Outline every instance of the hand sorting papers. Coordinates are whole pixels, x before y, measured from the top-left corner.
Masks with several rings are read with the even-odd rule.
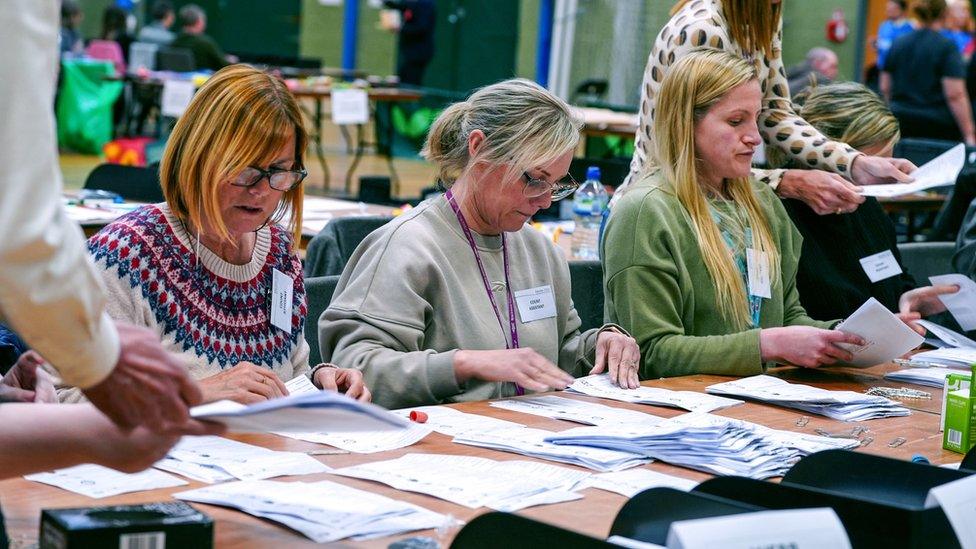
[[[860,187],[860,193],[865,196],[890,197],[905,195],[935,187],[955,184],[958,174],[964,166],[966,153],[965,145],[960,143],[917,169],[911,175],[915,180],[911,183],[868,185]]]
[[[901,404],[883,397],[868,395],[851,391],[834,391],[798,384],[792,384],[784,380],[768,375],[758,375],[708,386],[705,390],[710,393],[737,396],[797,409],[843,421],[862,421],[871,419],[909,415],[910,411]]]
[[[659,422],[661,418],[640,412],[556,396],[546,395],[512,399],[508,399],[491,402],[490,406],[498,408],[589,425],[611,425],[629,423]]]
[[[25,479],[46,484],[96,499],[127,493],[186,485],[185,481],[163,472],[151,469],[133,474],[126,474],[100,465],[86,464],[48,472],[26,475]]]
[[[934,276],[929,278],[932,285],[956,285],[960,288],[956,293],[939,295],[938,297],[946,307],[964,331],[976,330],[976,283],[968,277],[961,274],[948,274],[944,275]]]
[[[334,474],[379,482],[400,490],[422,493],[470,508],[489,507],[499,510],[513,511],[533,505],[532,501],[552,503],[582,498],[579,494],[572,493],[579,483],[589,477],[588,473],[551,465],[520,460],[498,461],[479,457],[436,454],[408,454],[397,459],[363,464],[335,470]],[[554,491],[558,497],[550,497]]]
[[[636,389],[624,389],[616,386],[610,381],[608,373],[577,378],[566,391],[590,396],[627,402],[671,407],[700,412],[709,412],[743,403],[742,401],[720,397],[689,391],[673,391],[665,389],[649,387],[640,387]]]
[[[221,482],[235,478],[242,480],[258,480],[282,476],[320,473],[330,471],[330,468],[313,457],[300,452],[276,451],[216,436],[186,436],[168,453],[167,457],[156,464],[157,468],[176,473],[198,481],[210,483]]]
[[[532,457],[576,465],[603,472],[623,470],[650,462],[650,458],[630,452],[603,449],[578,445],[558,445],[547,441],[555,432],[530,428],[516,428],[514,429],[497,429],[485,432],[470,431],[457,436],[452,441],[456,443],[514,453]]]
[[[359,540],[388,536],[416,530],[436,528],[449,523],[449,518],[421,507],[328,481],[311,482],[239,481],[173,494],[176,499],[236,508],[248,514],[278,522],[299,532],[318,543],[326,543],[348,538]]]
[[[310,430],[325,432],[349,432],[404,429],[408,426],[408,422],[373,404],[359,402],[342,394],[330,391],[317,391],[300,393],[262,402],[248,406],[227,400],[220,401],[191,408],[191,415],[197,419],[226,424],[231,431],[256,432],[306,432]]]
[[[704,413],[690,413],[665,420],[656,425],[641,426],[637,425],[582,427],[552,434],[546,440],[558,445],[578,445],[640,454],[673,464],[720,475],[737,475],[760,479],[783,476],[801,456],[827,449],[854,448],[860,443],[856,440],[824,437],[771,429],[752,423]]]
[[[866,341],[866,345],[858,346],[842,343],[837,344],[853,354],[852,366],[869,367],[890,361],[917,347],[923,342],[924,338],[909,327],[873,297],[869,299],[844,321],[837,325],[835,329],[843,332],[858,335]]]

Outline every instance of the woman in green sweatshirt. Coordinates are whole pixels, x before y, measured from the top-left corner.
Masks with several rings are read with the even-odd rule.
[[[568,266],[563,252],[541,233],[525,224],[535,212],[572,193],[576,186],[567,173],[579,136],[580,122],[565,102],[528,80],[510,80],[488,86],[446,109],[432,126],[423,154],[439,167],[441,181],[451,189],[444,196],[429,200],[368,236],[351,257],[341,276],[334,299],[319,321],[320,348],[330,360],[362,370],[377,403],[390,408],[511,396],[524,390],[541,391],[566,388],[576,376],[607,371],[619,386],[637,388],[639,352],[635,340],[612,325],[580,333],[580,319],[572,304]]]
[[[635,335],[642,352],[642,378],[703,373],[745,375],[762,373],[765,364],[777,362],[812,367],[852,358],[838,343],[862,344],[859,337],[828,329],[834,323],[816,321],[807,316],[799,301],[795,279],[802,240],[773,191],[750,178],[751,156],[761,140],[757,125],[762,93],[752,65],[737,56],[717,50],[697,50],[678,61],[666,73],[659,96],[659,114],[654,120],[656,171],[646,175],[619,200],[608,223],[603,245],[606,304],[609,318]]]

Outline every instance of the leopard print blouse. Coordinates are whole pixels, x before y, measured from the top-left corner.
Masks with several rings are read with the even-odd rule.
[[[763,52],[747,52],[730,38],[720,0],[696,0],[687,4],[672,17],[656,38],[644,71],[634,156],[624,186],[637,179],[646,165],[654,162],[652,129],[656,106],[655,98],[659,90],[666,70],[676,59],[697,47],[711,47],[725,50],[755,62],[763,96],[759,128],[767,147],[778,147],[799,164],[832,172],[851,179],[850,168],[858,152],[846,144],[829,140],[796,114],[793,109],[782,59],[782,20],[773,42],[773,57],[768,59]],[[784,170],[767,170],[753,169],[753,177],[775,189],[781,180]]]

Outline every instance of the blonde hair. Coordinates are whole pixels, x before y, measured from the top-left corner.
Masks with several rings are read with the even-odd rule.
[[[198,90],[170,136],[160,166],[160,180],[165,198],[172,212],[181,220],[200,228],[205,217],[223,240],[230,238],[219,208],[219,187],[226,184],[248,166],[264,164],[274,158],[293,134],[295,139],[295,162],[291,169],[302,169],[308,137],[299,108],[293,96],[279,79],[247,65],[240,64],[226,67],[217,72]],[[271,222],[279,222],[289,206],[291,213],[288,226],[294,237],[293,245],[300,241],[303,192],[301,184],[285,193]]]
[[[751,319],[745,286],[742,277],[711,213],[705,193],[698,179],[695,155],[695,126],[731,89],[757,79],[752,65],[728,52],[712,49],[696,49],[677,61],[666,73],[659,95],[658,104],[669,106],[654,119],[655,155],[664,177],[689,215],[705,265],[713,281],[720,312],[726,320],[741,329],[749,327]],[[744,211],[753,235],[752,247],[767,254],[774,280],[779,279],[779,255],[767,221],[752,190],[750,178],[726,180],[727,192]]]
[[[796,113],[827,138],[845,143],[860,151],[880,144],[892,147],[900,138],[899,123],[882,99],[864,85],[853,82],[840,82],[809,88],[795,95],[793,101]],[[774,167],[783,167],[789,163],[785,153],[777,147],[770,147],[766,150],[768,163]]]
[[[727,31],[730,38],[738,44],[746,52],[757,52],[762,51],[768,58],[773,56],[773,40],[777,32],[782,12],[782,3],[773,4],[768,0],[721,0],[722,10],[727,22]],[[693,0],[680,0],[671,8],[670,15],[674,15]]]
[[[450,186],[471,166],[479,162],[495,165],[508,164],[508,175],[520,174],[534,166],[550,162],[578,144],[582,122],[566,103],[536,83],[525,79],[511,79],[484,87],[474,92],[467,100],[453,104],[443,111],[433,123],[421,152],[422,156],[438,166],[438,177],[445,186]],[[474,130],[481,130],[486,137],[475,157],[469,155],[468,138]]]

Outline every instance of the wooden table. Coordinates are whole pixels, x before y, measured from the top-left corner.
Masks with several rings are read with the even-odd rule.
[[[932,390],[932,401],[905,401],[914,410],[911,416],[846,423],[789,409],[750,402],[716,412],[720,415],[751,421],[773,428],[814,434],[817,427],[832,433],[849,433],[855,425],[867,427],[874,442],[857,450],[907,460],[915,454],[924,454],[935,464],[958,463],[963,456],[940,449],[939,410],[942,390]],[[171,493],[204,486],[195,480],[183,487],[135,493],[95,500],[49,486],[15,478],[0,482],[0,497],[13,547],[20,547],[36,543],[40,513],[43,508],[142,503],[169,499]],[[606,537],[615,516],[626,501],[623,496],[589,487],[581,500],[531,508],[518,512],[528,517],[598,537]],[[193,504],[215,519],[216,547],[293,547],[314,546],[309,540],[276,524],[260,520],[240,512],[208,505]],[[442,453],[477,456],[500,460],[533,458],[451,443],[451,438],[434,432],[415,445],[392,451],[369,455],[352,454],[316,457],[331,467],[339,467],[394,458],[410,453]],[[770,372],[787,380],[833,389],[863,391],[874,386],[896,386],[880,379],[884,373],[895,368],[892,364],[866,369],[835,368],[818,370],[780,368]],[[413,503],[467,522],[488,509],[473,510],[425,495],[399,491],[379,483],[325,474],[275,479],[311,481],[326,479]],[[577,426],[570,423],[490,407],[486,401],[451,406],[462,411],[496,417],[547,430],[560,431]],[[679,390],[703,391],[706,386],[732,378],[710,375],[692,375],[678,378],[647,381],[643,385]],[[232,435],[234,439],[278,450],[306,451],[322,447],[315,444],[269,435]],[[673,417],[685,411],[596,399],[578,395],[560,394],[566,397],[641,411],[664,417]],[[659,462],[642,466],[664,473],[701,481],[711,475]],[[387,538],[347,545],[360,547],[386,547],[394,538]],[[892,449],[888,444],[900,436],[907,441]],[[438,535],[432,531],[421,531],[399,536]],[[804,427],[797,427],[797,421],[803,415],[810,419]],[[445,546],[456,532],[451,532],[441,541]]]
[[[312,86],[300,85],[291,88],[292,93],[299,99],[305,98],[313,100],[315,104],[314,110],[306,113],[312,121],[311,137],[319,162],[324,174],[324,182],[327,189],[330,185],[330,174],[322,146],[323,101],[331,96],[332,90],[331,86]],[[390,110],[394,102],[411,102],[419,100],[423,95],[418,91],[395,88],[371,88],[366,91],[374,114],[380,107]],[[344,185],[344,194],[349,195],[351,191],[351,183],[357,167],[361,160],[367,145],[363,124],[358,124],[356,144],[353,161],[346,173]],[[392,140],[393,134],[392,115],[388,127],[387,136],[390,145],[385,154],[391,177],[391,194],[395,197],[399,197],[399,181],[393,161],[392,152]]]

